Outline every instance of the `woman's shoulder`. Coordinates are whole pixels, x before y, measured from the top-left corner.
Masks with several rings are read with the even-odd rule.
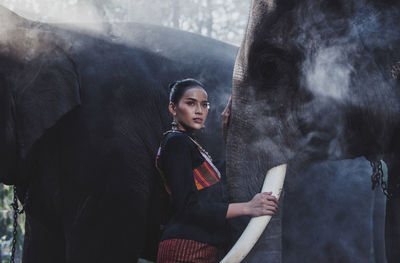
[[[177,131],[170,131],[172,132],[168,132],[164,137],[163,141],[163,145],[164,147],[168,145],[168,147],[170,146],[175,147],[173,146],[180,147],[185,146],[185,145],[189,146],[193,146],[194,143],[191,141],[190,137],[186,133]]]

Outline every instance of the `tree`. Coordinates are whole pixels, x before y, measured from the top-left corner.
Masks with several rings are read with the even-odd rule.
[[[13,187],[0,184],[0,258],[0,262],[4,262],[1,260],[10,260],[11,252],[11,248],[13,236],[13,211],[11,205],[13,198]],[[17,262],[21,261],[22,255],[22,247],[24,235],[25,215],[19,217],[19,223],[17,227],[17,240],[16,253],[15,257]]]
[[[179,0],[172,0],[172,25],[174,28],[179,29],[180,27],[179,21],[180,17],[180,5]]]

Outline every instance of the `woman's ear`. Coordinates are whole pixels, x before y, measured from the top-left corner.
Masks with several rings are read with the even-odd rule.
[[[170,102],[169,105],[169,109],[170,113],[174,116],[176,115],[176,107],[173,102]]]

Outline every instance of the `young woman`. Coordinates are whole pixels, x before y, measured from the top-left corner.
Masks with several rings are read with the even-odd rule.
[[[165,187],[170,196],[170,201],[172,208],[172,216],[163,233],[159,247],[157,263],[187,262],[217,262],[217,249],[227,241],[226,224],[226,219],[243,215],[257,216],[274,214],[278,207],[278,200],[268,192],[255,195],[251,201],[242,203],[228,203],[226,195],[223,191],[220,172],[214,165],[210,156],[195,140],[194,133],[202,128],[207,117],[210,106],[205,88],[203,84],[193,79],[185,79],[171,84],[169,110],[173,116],[172,130],[165,133],[156,157],[156,165],[164,181]],[[228,106],[222,114],[225,133],[230,107]]]

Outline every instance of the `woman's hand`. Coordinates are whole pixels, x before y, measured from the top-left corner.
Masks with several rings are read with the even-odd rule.
[[[278,202],[277,198],[271,195],[271,192],[260,193],[255,195],[251,201],[243,203],[230,203],[227,211],[226,218],[231,218],[244,215],[248,215],[256,217],[256,216],[269,215],[273,215],[277,211],[278,207]]]
[[[265,215],[272,215],[277,211],[278,207],[278,202],[277,198],[271,195],[273,193],[269,192],[262,192],[264,193],[259,193],[254,196],[252,200],[247,203],[247,209],[246,214],[250,215],[255,217]]]
[[[231,108],[232,100],[232,96],[230,96],[227,104],[225,108],[221,114],[222,122],[222,134],[224,138],[225,144],[226,142],[227,131],[228,127],[230,118]]]

